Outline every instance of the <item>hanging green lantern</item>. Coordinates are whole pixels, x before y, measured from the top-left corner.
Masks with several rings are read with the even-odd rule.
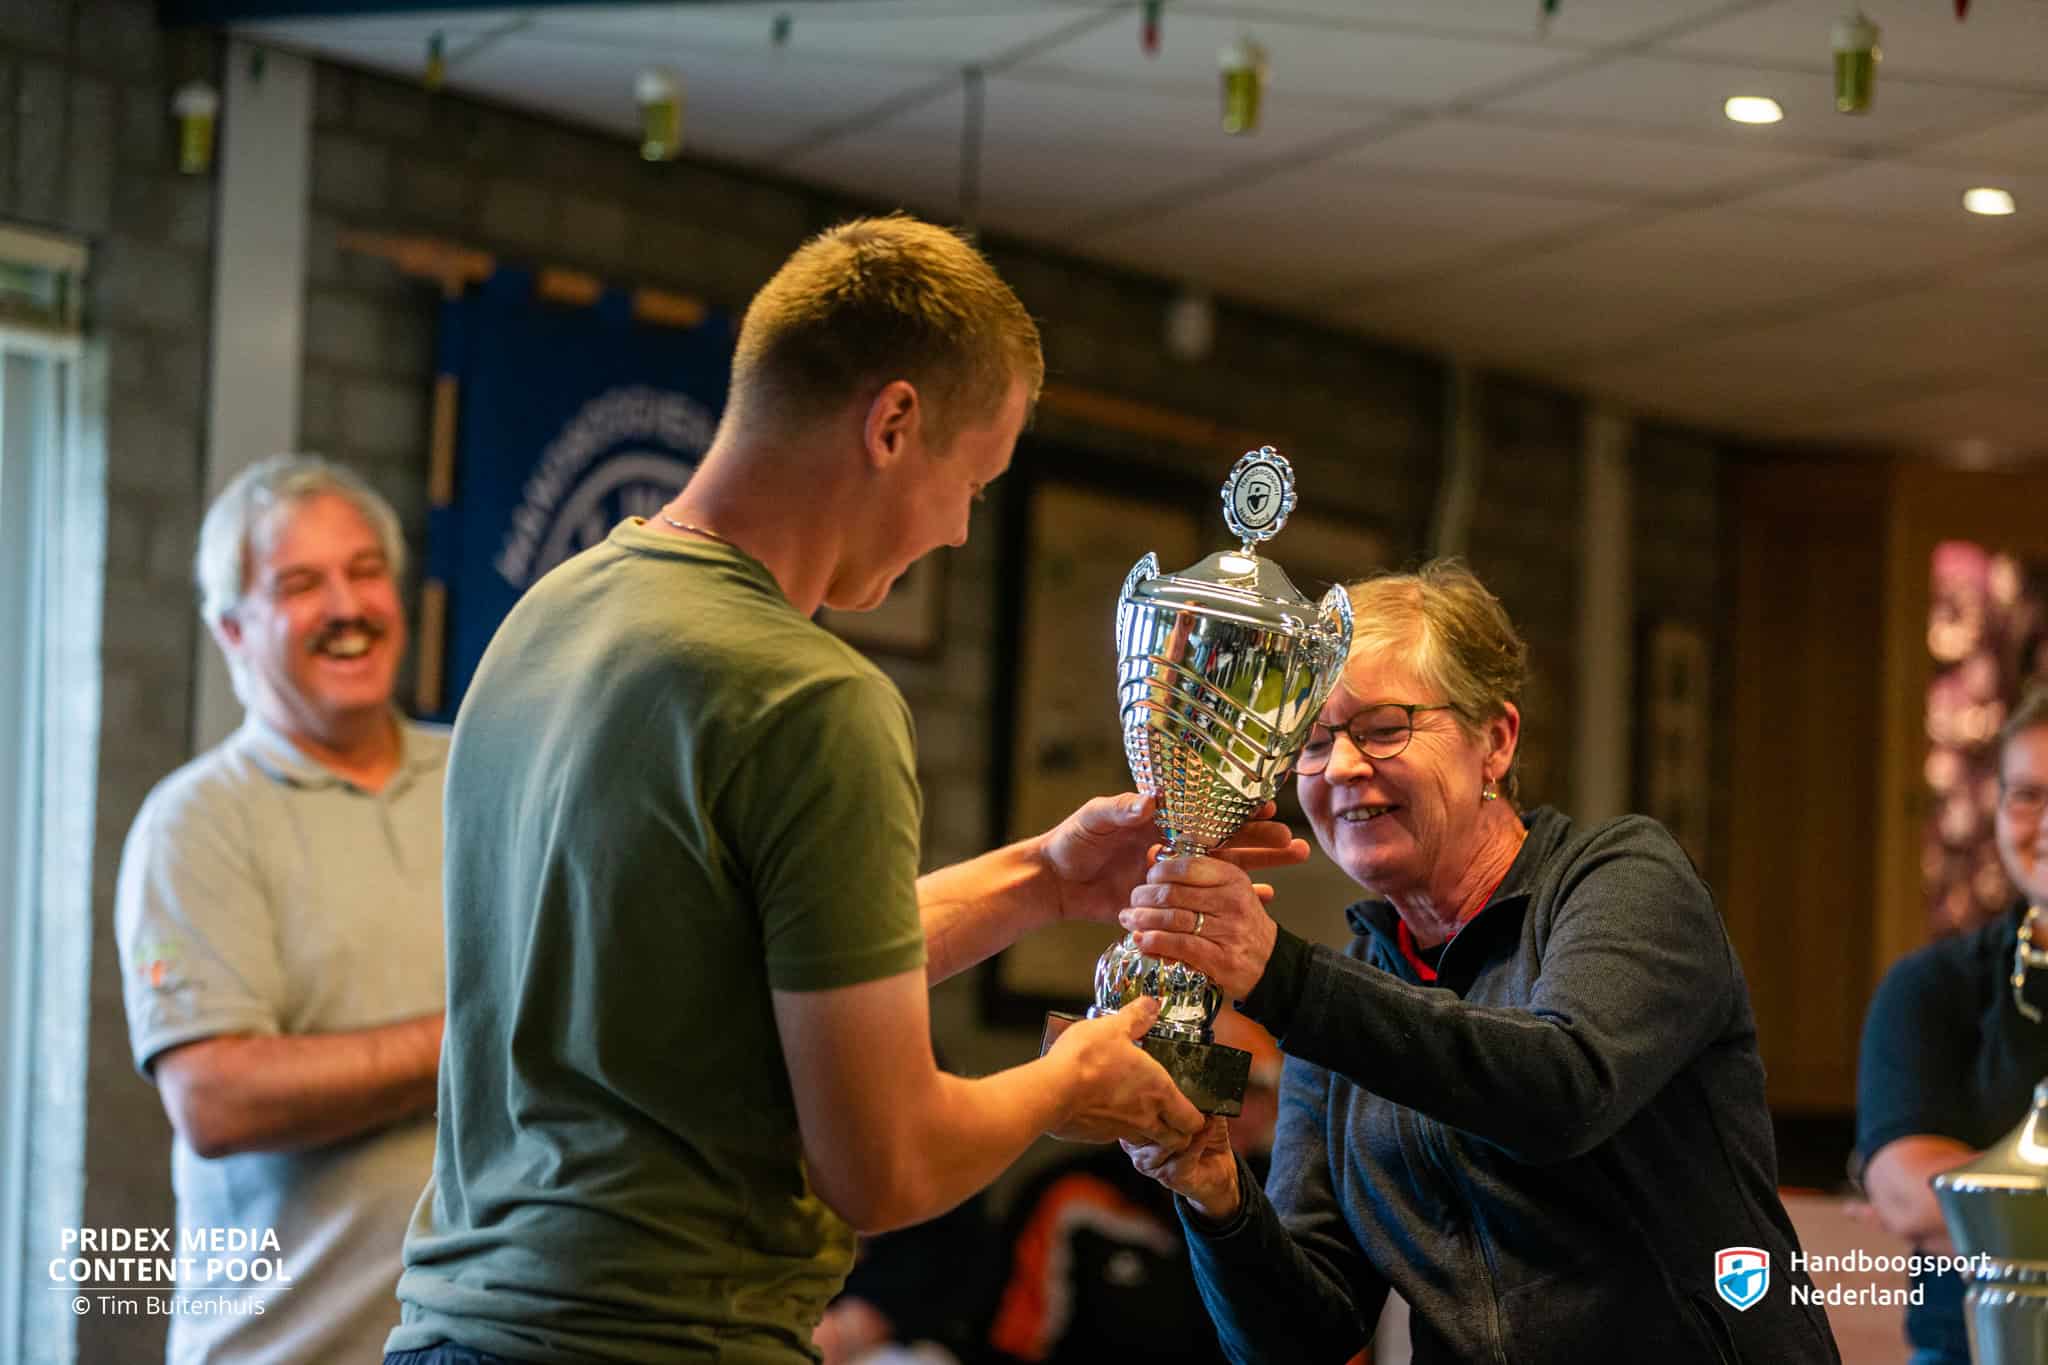
[[[1265,48],[1252,37],[1243,36],[1222,49],[1219,55],[1222,82],[1223,126],[1226,133],[1238,136],[1256,131],[1260,119],[1263,90],[1269,71],[1268,56]]]
[[[683,94],[680,76],[669,70],[651,68],[642,72],[636,81],[635,96],[641,112],[642,133],[641,156],[647,161],[667,161],[676,159],[681,150]]]
[[[179,171],[188,175],[204,174],[212,167],[216,124],[220,103],[219,93],[207,82],[195,80],[180,87],[174,94],[171,110],[179,123]]]
[[[1833,33],[1835,109],[1840,113],[1859,114],[1867,112],[1874,96],[1875,71],[1882,55],[1879,47],[1880,29],[1857,9],[1835,22]]]

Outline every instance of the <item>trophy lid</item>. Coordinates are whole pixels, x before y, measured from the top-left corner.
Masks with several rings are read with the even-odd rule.
[[[1170,574],[1158,574],[1129,585],[1124,595],[1126,602],[1231,619],[1252,626],[1291,635],[1314,628],[1318,619],[1315,604],[1302,594],[1275,560],[1226,549],[1210,555],[1192,567]]]
[[[1277,535],[1297,502],[1291,464],[1270,445],[1244,454],[1221,487],[1225,521],[1242,542],[1240,549],[1218,551],[1185,570],[1158,575],[1154,559],[1147,573],[1133,572],[1123,595],[1126,602],[1228,618],[1252,626],[1291,635],[1315,628],[1318,609],[1293,583],[1278,563],[1257,554],[1255,546]]]
[[[1987,1255],[2000,1260],[2048,1261],[2048,1079],[2035,1088],[2032,1109],[2015,1129],[1970,1162],[1935,1177],[1932,1182],[1957,1251],[1966,1256]]]

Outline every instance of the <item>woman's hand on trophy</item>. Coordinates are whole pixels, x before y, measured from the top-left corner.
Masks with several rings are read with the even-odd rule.
[[[1145,995],[1111,1015],[1078,1021],[1063,1030],[1046,1058],[1068,1068],[1065,1117],[1050,1132],[1059,1139],[1081,1142],[1136,1141],[1166,1149],[1179,1149],[1203,1128],[1204,1116],[1179,1090],[1163,1067],[1135,1044],[1157,1019],[1161,1002]]]
[[[1242,1204],[1238,1162],[1229,1142],[1227,1119],[1211,1118],[1193,1141],[1177,1148],[1123,1140],[1122,1145],[1137,1170],[1182,1196],[1200,1216],[1219,1223],[1236,1216]]]
[[[1253,883],[1242,867],[1218,857],[1174,858],[1154,865],[1145,884],[1130,892],[1130,904],[1119,914],[1119,922],[1134,935],[1139,949],[1146,954],[1184,963],[1207,976],[1231,1001],[1247,997],[1264,973],[1277,937],[1277,926],[1264,907],[1274,894],[1271,886]]]
[[[1111,922],[1128,903],[1129,890],[1143,881],[1159,849],[1153,797],[1129,794],[1091,799],[1043,837],[1040,854],[1057,894],[1059,919]],[[1270,801],[1252,814],[1250,821],[1214,855],[1250,870],[1300,863],[1310,855],[1307,843],[1294,837],[1286,823],[1272,819],[1276,807]]]

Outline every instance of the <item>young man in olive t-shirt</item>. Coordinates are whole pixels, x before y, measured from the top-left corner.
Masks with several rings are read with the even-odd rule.
[[[482,661],[457,721],[447,805],[448,1022],[435,1175],[408,1236],[390,1362],[794,1362],[809,1359],[811,1329],[847,1270],[854,1230],[882,1230],[930,1218],[988,1183],[1042,1130],[1085,1140],[1186,1141],[1202,1118],[1131,1040],[1151,1024],[1153,1002],[1071,1028],[1046,1057],[978,1081],[939,1073],[929,1047],[927,987],[1061,918],[1112,920],[1143,873],[1153,825],[1137,798],[1094,800],[1047,834],[917,879],[920,809],[907,708],[882,673],[809,620],[821,605],[868,610],[923,553],[965,540],[971,504],[1006,467],[1043,375],[1035,325],[979,253],[945,230],[900,217],[844,224],[803,246],[752,301],[739,336],[727,414],[693,482],[654,519],[629,522],[538,584],[510,614]],[[1281,825],[1255,824],[1232,856],[1256,866],[1306,855]]]

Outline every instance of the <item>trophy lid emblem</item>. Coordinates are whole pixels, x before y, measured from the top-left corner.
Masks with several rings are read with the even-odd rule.
[[[1294,476],[1290,463],[1270,445],[1246,453],[1233,468],[1222,486],[1222,499],[1226,524],[1242,540],[1246,552],[1277,534],[1296,505]]]

